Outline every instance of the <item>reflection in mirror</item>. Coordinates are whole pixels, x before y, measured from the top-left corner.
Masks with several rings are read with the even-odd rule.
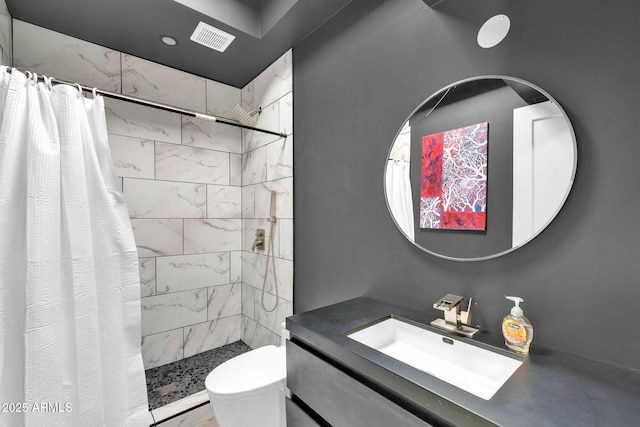
[[[396,225],[409,240],[428,253],[447,259],[461,261],[474,261],[493,258],[511,252],[534,238],[553,220],[566,200],[574,179],[577,162],[576,140],[570,122],[557,102],[545,91],[523,80],[502,76],[484,76],[455,83],[434,94],[414,111],[400,129],[391,147],[385,170],[385,193],[388,207]],[[448,165],[459,163],[455,158],[469,142],[469,137],[459,137],[461,129],[475,129],[472,125],[484,125],[487,133],[481,164],[485,168],[474,175],[483,179],[483,204],[466,203],[467,208],[451,208],[448,204],[451,192],[479,185],[470,182],[469,174],[453,169]],[[459,210],[452,217],[464,218],[482,215],[483,227],[447,226],[426,227],[420,223],[421,205],[424,216],[425,199],[438,202],[436,221],[451,217],[451,210]],[[438,197],[426,199],[425,187],[443,189]],[[448,145],[447,138],[455,134],[462,146]],[[434,139],[442,144],[438,156],[432,152]],[[428,157],[430,172],[422,170]],[[473,167],[464,158],[465,168]],[[434,178],[433,169],[442,174]]]

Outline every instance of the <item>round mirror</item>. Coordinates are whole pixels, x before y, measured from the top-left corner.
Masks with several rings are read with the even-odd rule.
[[[574,179],[577,163],[577,144],[570,121],[560,106],[547,92],[524,80],[503,76],[483,76],[460,81],[442,89],[430,97],[411,114],[399,131],[390,149],[385,169],[385,195],[390,214],[401,231],[413,244],[433,255],[455,261],[476,261],[502,256],[522,246],[534,238],[554,219],[567,198]]]

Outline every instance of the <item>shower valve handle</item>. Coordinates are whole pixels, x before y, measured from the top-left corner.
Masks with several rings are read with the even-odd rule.
[[[260,250],[264,250],[265,240],[265,233],[264,229],[257,229],[256,232],[256,237],[254,240],[252,247],[252,251],[255,251],[256,249]]]

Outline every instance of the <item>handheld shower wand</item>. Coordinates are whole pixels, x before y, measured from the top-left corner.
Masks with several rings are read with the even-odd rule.
[[[275,214],[276,191],[271,191],[269,219],[268,217],[267,220],[270,224],[269,241],[267,251],[267,259],[263,281],[261,299],[261,303],[264,310],[268,312],[272,312],[277,308],[279,301],[279,296],[274,249],[274,236],[273,238],[274,225],[277,221]],[[273,262],[273,275],[276,300],[272,309],[267,309],[265,305],[265,297],[270,255]]]

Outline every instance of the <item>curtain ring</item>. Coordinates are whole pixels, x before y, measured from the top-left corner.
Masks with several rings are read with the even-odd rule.
[[[44,80],[45,86],[48,90],[52,90],[53,86],[52,82],[53,78],[53,77],[42,76]]]
[[[97,92],[97,88],[95,87],[92,89],[93,99],[96,99],[98,95]]]
[[[75,83],[75,84],[78,89],[79,95],[81,96],[83,95],[83,91],[82,87],[79,83]]]

